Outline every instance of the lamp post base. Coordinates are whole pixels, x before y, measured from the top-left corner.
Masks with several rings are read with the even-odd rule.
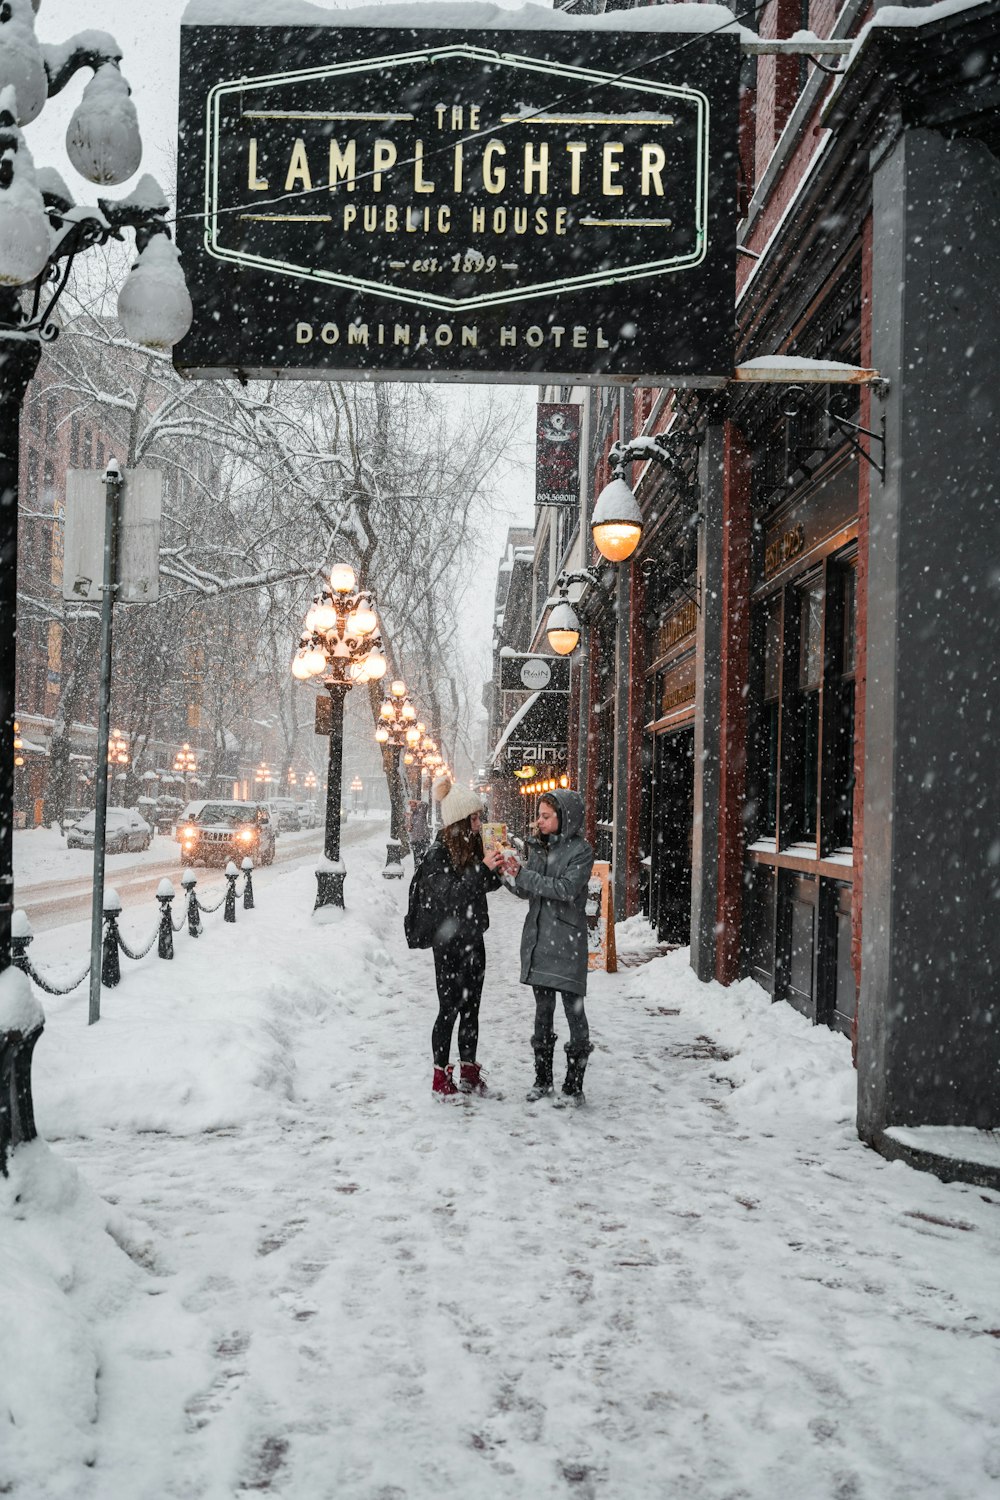
[[[383,879],[401,879],[404,873],[401,861],[402,853],[401,843],[396,839],[390,839],[387,846],[386,864],[382,872]]]
[[[345,908],[344,893],[344,881],[346,877],[346,870],[342,863],[338,861],[339,868],[316,868],[317,892],[314,910],[328,907]]]

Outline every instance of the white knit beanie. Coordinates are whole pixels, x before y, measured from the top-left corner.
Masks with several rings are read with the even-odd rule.
[[[482,814],[482,800],[475,792],[450,783],[444,776],[434,783],[433,792],[435,799],[439,802],[441,825],[447,827],[477,813]]]

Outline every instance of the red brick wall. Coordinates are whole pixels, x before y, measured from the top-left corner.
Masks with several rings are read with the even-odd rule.
[[[751,510],[750,505],[750,457],[741,431],[729,422],[725,428],[725,476],[723,510],[724,541],[722,577],[721,730],[719,873],[716,920],[720,934],[716,949],[716,979],[725,985],[739,978],[744,852],[744,812],[746,789],[747,703],[745,688],[748,680]]]
[[[757,61],[755,172],[756,179],[761,176],[797,98],[801,69],[800,59],[795,57],[760,56]],[[758,31],[760,36],[767,39],[791,36],[801,25],[801,0],[768,0],[759,18]]]

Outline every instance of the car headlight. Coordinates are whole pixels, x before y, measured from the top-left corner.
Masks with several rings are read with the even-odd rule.
[[[182,838],[189,840],[194,839],[196,835],[196,830],[190,826],[182,830]]]
[[[241,841],[245,843],[249,843],[253,841],[255,834],[253,830],[245,829],[241,831],[239,836]]]

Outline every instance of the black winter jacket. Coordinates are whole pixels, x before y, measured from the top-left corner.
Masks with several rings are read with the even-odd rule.
[[[480,940],[489,926],[487,893],[500,887],[501,879],[497,873],[490,872],[480,860],[460,871],[456,870],[439,835],[415,872],[410,885],[408,910],[404,923],[407,939],[411,947],[436,947],[467,946]]]

